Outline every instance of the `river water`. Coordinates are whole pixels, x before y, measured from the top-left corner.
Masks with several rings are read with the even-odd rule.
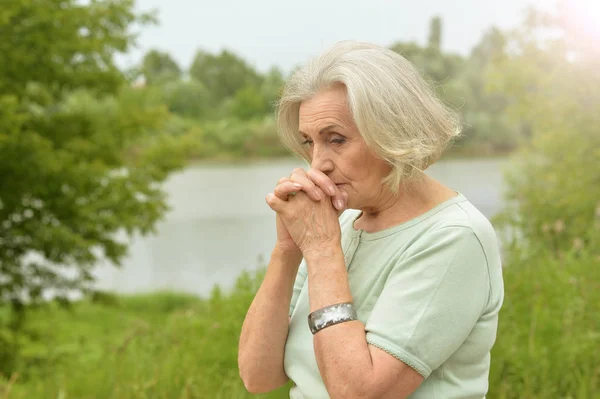
[[[129,252],[120,269],[104,263],[99,264],[96,272],[98,288],[123,293],[134,293],[164,290],[183,292],[206,296],[217,283],[224,289],[232,287],[236,278],[243,269],[252,270],[264,265],[268,258],[275,239],[274,215],[263,199],[272,189],[280,177],[287,176],[294,167],[302,167],[298,160],[281,160],[227,166],[221,165],[196,165],[172,176],[165,184],[171,210],[157,226],[157,234],[150,236],[132,238]],[[439,162],[430,168],[428,174],[463,194],[487,217],[491,217],[501,209],[503,184],[502,169],[506,163],[505,159],[465,160],[447,160]]]

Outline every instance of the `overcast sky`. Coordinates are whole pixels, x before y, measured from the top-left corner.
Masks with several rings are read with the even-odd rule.
[[[507,28],[517,25],[523,18],[526,7],[530,4],[548,3],[553,0],[294,0],[137,0],[139,10],[157,9],[160,22],[158,26],[143,28],[139,41],[139,48],[126,56],[120,58],[120,65],[129,66],[137,64],[145,51],[154,48],[169,52],[186,70],[190,63],[197,48],[215,52],[227,48],[242,56],[259,70],[264,71],[275,65],[286,71],[339,40],[352,39],[367,41],[382,45],[389,45],[398,40],[407,41],[414,40],[422,44],[427,40],[429,19],[436,14],[443,18],[443,49],[466,54],[479,40],[483,32],[492,25]]]

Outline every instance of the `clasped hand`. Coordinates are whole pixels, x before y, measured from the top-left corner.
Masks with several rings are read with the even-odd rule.
[[[289,177],[280,179],[273,192],[267,195],[266,202],[277,214],[277,247],[287,252],[301,252],[305,257],[308,252],[319,252],[332,245],[338,245],[340,241],[340,229],[338,217],[345,210],[347,199],[347,193],[341,190],[323,173],[317,170],[311,169],[307,172],[297,167]]]

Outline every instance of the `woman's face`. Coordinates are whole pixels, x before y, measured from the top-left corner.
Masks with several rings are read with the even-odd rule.
[[[388,175],[391,170],[389,164],[377,157],[373,151],[367,147],[354,122],[347,103],[347,95],[345,86],[337,85],[332,88],[320,92],[300,105],[299,114],[299,131],[303,138],[305,144],[308,148],[311,160],[311,168],[319,170],[325,174],[342,190],[348,194],[347,208],[360,209],[376,207],[384,198],[387,191],[381,183],[382,178]]]

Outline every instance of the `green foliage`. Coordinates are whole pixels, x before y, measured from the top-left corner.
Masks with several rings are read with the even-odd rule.
[[[511,92],[516,100],[509,109],[513,118],[526,121],[531,131],[531,139],[514,158],[513,168],[508,172],[508,207],[499,219],[512,233],[513,245],[535,249],[539,247],[552,251],[556,256],[573,249],[595,248],[597,255],[600,242],[600,127],[600,75],[597,68],[600,64],[600,53],[594,57],[587,51],[582,58],[576,48],[569,47],[567,43],[556,39],[549,43],[540,43],[533,41],[542,27],[535,24],[536,19],[530,19],[525,36],[516,36],[515,53],[497,60],[493,89]]]
[[[282,92],[285,82],[285,78],[283,73],[277,68],[273,67],[267,72],[263,78],[262,83],[260,89],[262,96],[266,99],[268,112],[274,111],[273,107],[274,107]]]
[[[5,279],[0,286],[0,297],[13,299],[22,298],[23,292],[31,300],[37,299],[43,288],[53,288],[63,293],[91,280],[90,268],[98,258],[98,248],[111,262],[118,263],[127,247],[116,240],[115,235],[119,230],[149,232],[166,209],[163,192],[156,183],[165,179],[169,171],[184,165],[180,157],[186,148],[171,138],[155,135],[167,115],[163,108],[137,104],[125,90],[117,97],[95,98],[87,92],[75,92],[48,107],[39,107],[34,115],[29,114],[27,125],[5,137],[0,148],[0,193],[1,197],[0,216],[0,242],[4,249],[0,254],[1,272]],[[59,269],[76,274],[67,279]],[[133,156],[127,150],[136,146],[138,152]]]
[[[230,106],[231,108],[231,113],[233,117],[243,120],[247,120],[252,118],[257,115],[266,115],[268,111],[268,106],[267,101],[256,87],[252,86],[247,86],[237,91]]]
[[[51,95],[55,95],[61,91],[84,88],[106,93],[112,93],[122,84],[123,76],[114,63],[113,53],[128,51],[133,43],[133,34],[130,30],[130,26],[135,23],[144,24],[152,20],[150,14],[136,14],[133,10],[134,0],[104,0],[82,3],[75,0],[8,0],[3,2],[0,8],[0,31],[2,35],[0,42],[0,52],[4,60],[0,63],[0,94],[21,96],[31,82],[42,83]]]
[[[597,257],[588,252],[578,253],[572,252],[559,261],[551,254],[537,254],[533,257],[512,255],[512,260],[504,270],[505,289],[506,297],[501,313],[497,342],[492,351],[492,364],[489,398],[597,398],[600,391],[600,320],[597,316],[600,312],[600,271]]]
[[[494,366],[490,385],[498,398],[540,397],[597,398],[600,391],[600,318],[600,277],[598,265],[600,261],[600,122],[600,73],[600,54],[580,45],[589,41],[570,41],[575,28],[563,23],[561,15],[545,15],[534,12],[520,29],[511,35],[511,52],[495,59],[489,82],[492,90],[509,94],[514,98],[507,111],[512,118],[528,126],[531,138],[513,158],[514,162],[507,174],[507,207],[497,220],[497,224],[507,236],[508,266],[505,270],[506,299],[501,315],[498,341],[492,353]],[[554,36],[543,34],[550,28]]]
[[[285,81],[284,75],[275,68],[262,75],[239,56],[227,50],[215,55],[199,49],[189,69],[190,80],[182,80],[178,67],[167,54],[151,51],[144,58],[143,70],[157,71],[153,74],[146,73],[148,87],[159,92],[171,112],[190,120],[195,120],[201,129],[209,131],[211,151],[205,151],[203,157],[218,158],[229,151],[229,157],[237,157],[245,154],[241,149],[247,145],[245,134],[236,135],[224,130],[225,137],[218,139],[213,135],[216,126],[236,125],[240,121],[260,120],[273,115],[274,107]],[[431,20],[428,45],[423,47],[415,43],[394,43],[391,48],[404,56],[416,65],[444,101],[460,113],[464,127],[464,135],[449,151],[464,155],[493,155],[512,151],[528,131],[519,121],[510,121],[504,111],[510,99],[501,92],[489,93],[487,89],[488,71],[491,62],[506,52],[504,35],[496,28],[487,32],[468,58],[442,51],[442,18],[436,17]],[[260,151],[266,156],[286,153],[281,143],[277,143],[277,149]],[[224,143],[225,147],[213,146],[218,142]],[[232,143],[233,136],[242,141]]]
[[[125,75],[113,64],[114,53],[126,51],[133,43],[132,25],[148,23],[150,16],[134,13],[132,1],[101,0],[82,3],[74,0],[11,0],[0,8],[0,30],[4,38],[0,43],[0,53],[11,61],[0,63],[0,223],[0,303],[10,303],[17,321],[22,318],[23,304],[41,300],[43,292],[48,292],[64,302],[70,292],[89,289],[92,281],[91,268],[102,257],[118,265],[126,251],[127,246],[116,238],[118,233],[148,233],[167,210],[165,196],[159,184],[174,170],[183,166],[191,141],[187,136],[183,139],[159,134],[170,117],[157,96],[143,96],[139,90],[129,87]],[[2,326],[0,335],[7,348],[18,343]],[[20,322],[11,324],[9,331],[16,333]]]
[[[2,396],[8,399],[28,399],[66,397],[106,399],[133,398],[234,398],[257,397],[269,398],[286,397],[289,385],[272,394],[253,396],[246,392],[237,370],[237,345],[243,319],[264,274],[244,273],[238,280],[232,293],[224,293],[216,287],[209,299],[203,300],[181,294],[161,293],[128,297],[114,297],[113,304],[85,301],[74,304],[70,311],[50,305],[34,311],[26,327],[32,336],[44,336],[43,340],[30,339],[24,344],[25,354],[16,369],[17,381],[12,385],[10,394]],[[8,378],[0,379],[0,395],[8,389]]]
[[[259,119],[273,115],[275,106],[285,82],[282,74],[278,69],[273,68],[265,75],[261,77],[261,82],[260,86],[250,85],[244,87],[237,91],[232,99],[227,105],[227,114],[234,118],[242,120]]]
[[[181,294],[161,293],[128,297],[104,296],[102,300],[78,302],[69,311],[51,304],[33,311],[26,325],[27,338],[22,338],[25,355],[15,368],[17,379],[6,399],[32,399],[52,397],[137,398],[288,398],[290,384],[267,395],[250,395],[245,391],[237,370],[237,347],[243,318],[265,274],[261,272],[254,274],[242,273],[231,293],[225,293],[217,287],[206,301]],[[596,349],[600,342],[600,321],[596,316],[600,310],[600,276],[597,261],[588,253],[572,253],[561,260],[546,255],[530,258],[513,256],[504,271],[506,297],[501,316],[497,343],[492,353],[489,398],[593,398],[600,389],[600,365]],[[0,395],[9,387],[7,377],[0,381]]]
[[[438,93],[441,97],[445,99],[444,92],[444,85],[449,81],[456,78],[465,62],[460,55],[452,54],[446,54],[436,47],[422,47],[415,43],[408,43],[398,42],[389,47],[394,51],[411,61],[422,73],[426,78],[439,88]]]
[[[449,151],[463,154],[476,153],[481,156],[510,152],[517,146],[522,135],[517,123],[512,123],[503,112],[509,100],[505,94],[500,92],[491,93],[487,90],[488,70],[492,61],[506,52],[504,35],[497,29],[493,28],[486,32],[479,43],[475,46],[469,57],[443,52],[441,48],[442,32],[442,22],[439,16],[431,19],[428,45],[424,48],[415,43],[398,42],[389,47],[413,63],[431,83],[441,99],[459,113],[463,126],[463,135]]]
[[[206,123],[203,128],[203,142],[206,147],[206,151],[211,154],[213,158],[240,158],[276,156],[283,156],[288,155],[287,149],[283,148],[278,136],[274,119],[268,117],[261,120],[239,121],[234,119],[222,120]]]
[[[164,101],[170,111],[175,114],[188,118],[200,119],[205,118],[211,118],[211,112],[214,108],[211,99],[211,94],[202,83],[193,79],[189,80],[173,80],[163,85],[160,89],[162,93]]]
[[[505,111],[511,99],[505,91],[490,92],[487,82],[494,77],[489,72],[493,61],[506,52],[506,40],[503,34],[495,27],[486,32],[479,43],[474,47],[468,60],[461,70],[459,79],[448,87],[449,94],[453,98],[449,101],[456,107],[460,109],[464,124],[464,138],[457,145],[461,147],[475,146],[481,154],[506,153],[518,147],[524,136],[524,132],[518,121],[511,121],[507,116]]]
[[[146,83],[153,84],[179,79],[181,76],[182,71],[176,62],[171,58],[169,54],[155,50],[150,50],[144,57],[142,61],[142,70]]]
[[[218,55],[213,55],[204,51],[200,50],[196,53],[189,71],[190,76],[205,85],[211,94],[212,99],[217,102],[221,102],[227,98],[234,96],[237,91],[248,86],[257,86],[261,84],[261,79],[258,73],[242,59],[230,51],[224,50]]]
[[[191,156],[198,158],[232,158],[246,156],[268,156],[287,155],[286,151],[278,139],[272,117],[274,106],[284,83],[283,73],[274,67],[264,75],[260,74],[231,52],[225,51],[217,55],[210,54],[203,51],[198,52],[189,71],[191,78],[182,79],[167,71],[172,70],[166,54],[150,51],[144,58],[144,65],[153,60],[154,64],[166,65],[167,72],[163,73],[167,78],[147,79],[147,85],[140,89],[149,95],[159,98],[176,117],[169,120],[167,132],[179,131],[185,128],[193,136],[202,141],[202,149],[196,149]]]
[[[442,19],[438,16],[431,19],[430,24],[430,28],[429,35],[428,44],[430,48],[439,49],[441,48],[442,30]]]

